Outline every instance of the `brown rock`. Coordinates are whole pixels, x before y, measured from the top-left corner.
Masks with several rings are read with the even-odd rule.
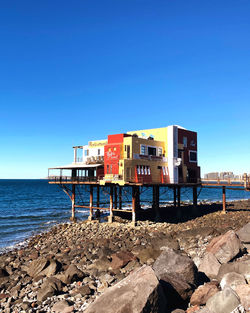
[[[186,313],[192,313],[196,312],[201,308],[197,305],[190,307],[186,310]]]
[[[110,266],[113,270],[118,269],[123,267],[131,261],[136,259],[136,258],[133,253],[126,251],[122,251],[115,254],[112,254],[112,261],[110,265]]]
[[[149,313],[153,312],[164,313],[166,310],[166,301],[157,278],[154,273],[151,267],[147,266],[143,266],[143,267],[135,271],[117,284],[109,288],[86,309],[85,313],[119,313],[123,312],[144,313]]]
[[[217,259],[212,253],[208,252],[209,253],[206,253],[199,266],[199,271],[205,273],[208,278],[213,279],[217,277],[219,270],[221,266]]]
[[[213,238],[211,242],[209,244],[206,249],[206,251],[212,253],[217,259],[221,264],[229,262],[231,260],[239,253],[241,244],[239,239],[237,235],[236,235],[234,231],[231,230],[229,231],[223,235]]]
[[[250,312],[250,285],[243,284],[245,285],[237,285],[235,288],[235,290],[240,299],[240,301],[243,306],[247,312]]]
[[[31,262],[27,268],[27,272],[29,276],[33,277],[37,276],[49,265],[49,261],[45,258],[41,257],[43,258],[38,258],[38,259]]]
[[[74,310],[74,306],[70,306],[68,302],[65,300],[61,300],[63,301],[60,301],[53,305],[52,310],[52,312],[61,313],[69,313],[73,311]]]
[[[191,305],[205,305],[208,299],[220,290],[218,288],[215,284],[211,283],[207,283],[203,285],[198,287],[194,292],[191,297],[190,302]]]

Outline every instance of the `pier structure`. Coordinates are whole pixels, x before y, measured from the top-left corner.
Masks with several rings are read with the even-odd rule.
[[[132,224],[136,224],[136,215],[141,206],[140,196],[142,188],[152,188],[152,207],[155,211],[156,218],[159,218],[160,190],[168,188],[172,190],[174,208],[179,208],[181,204],[181,188],[186,187],[193,189],[193,208],[197,208],[197,187],[221,187],[223,196],[223,212],[226,208],[226,188],[238,188],[242,185],[232,186],[232,182],[200,182],[200,169],[198,165],[197,146],[197,133],[176,125],[165,127],[135,131],[119,134],[110,135],[104,140],[89,141],[88,145],[80,146],[74,146],[74,158],[71,164],[50,168],[48,175],[49,183],[59,185],[72,201],[72,220],[75,220],[75,207],[89,209],[89,221],[99,214],[100,210],[109,210],[109,221],[112,222],[115,212],[119,211],[131,213]],[[131,207],[123,208],[123,199],[125,188],[130,190]],[[104,207],[100,202],[100,192],[104,190],[108,198]],[[88,190],[89,196],[87,201],[83,198],[83,194],[79,191],[85,186]],[[245,189],[249,188],[249,180],[243,183]]]

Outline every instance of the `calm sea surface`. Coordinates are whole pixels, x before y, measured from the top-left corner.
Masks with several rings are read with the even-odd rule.
[[[0,180],[0,252],[16,244],[21,244],[28,236],[45,230],[57,223],[68,221],[71,214],[71,203],[67,195],[57,185],[49,185],[47,180]],[[214,201],[222,200],[221,189],[207,189],[198,190],[199,194],[199,200]],[[233,191],[227,190],[227,200],[250,199],[250,192],[242,191]],[[141,197],[142,202],[145,207],[150,206],[152,195],[149,189],[143,189]],[[164,188],[161,193],[161,198],[160,200],[162,204],[172,201],[172,191]],[[192,189],[182,188],[181,201],[192,201]],[[75,214],[80,219],[85,219],[88,215],[88,210],[80,209]],[[102,206],[108,206],[103,203],[108,202],[108,193],[104,191],[100,196],[100,201]],[[130,201],[130,190],[125,190],[124,195],[125,207],[126,201]],[[88,201],[88,196],[84,187],[82,190],[82,198]]]

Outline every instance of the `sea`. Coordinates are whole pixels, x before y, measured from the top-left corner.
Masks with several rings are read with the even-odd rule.
[[[0,254],[15,247],[20,247],[25,244],[29,237],[47,230],[54,225],[59,223],[68,222],[71,215],[71,201],[59,186],[50,184],[44,179],[39,180],[23,179],[13,180],[15,179],[2,179],[0,182]],[[198,188],[198,201],[203,202],[212,202],[221,201],[222,197],[222,193],[221,188],[216,189],[212,188]],[[250,192],[242,190],[226,190],[226,197],[228,201],[250,199]],[[163,187],[160,191],[160,206],[170,205],[173,200],[173,191]],[[141,198],[142,206],[145,210],[152,205],[152,190],[141,188]],[[192,201],[192,188],[181,188],[181,201],[188,202]],[[105,207],[109,206],[109,199],[108,190],[104,189],[100,194],[100,206]],[[88,186],[80,188],[79,198],[87,205],[89,199]],[[130,189],[124,188],[123,201],[124,208],[131,206],[131,198]],[[88,216],[88,209],[76,209],[76,217],[80,220],[85,220]]]

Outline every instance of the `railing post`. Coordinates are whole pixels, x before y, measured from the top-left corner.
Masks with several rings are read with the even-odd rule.
[[[225,214],[226,212],[226,187],[224,186],[222,187],[223,195],[223,208],[222,213]]]

